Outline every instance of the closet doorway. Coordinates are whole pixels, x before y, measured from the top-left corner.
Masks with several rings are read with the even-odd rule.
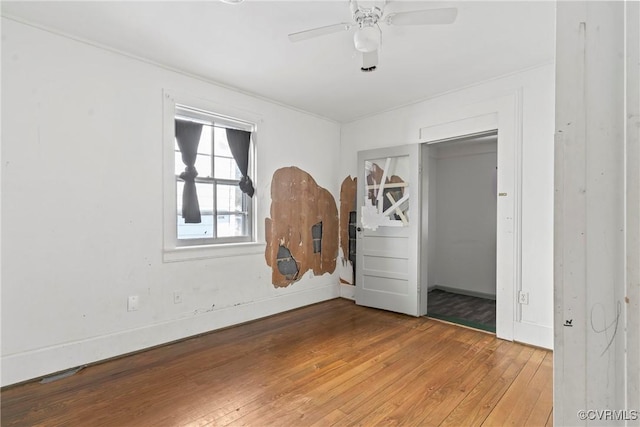
[[[423,169],[429,172],[423,176],[423,188],[427,190],[427,198],[423,200],[423,209],[428,210],[428,227],[426,250],[421,259],[428,264],[427,271],[428,290],[427,303],[427,316],[444,320],[492,332],[496,332],[496,259],[497,189],[497,130],[487,133],[450,140],[425,144],[422,154]]]

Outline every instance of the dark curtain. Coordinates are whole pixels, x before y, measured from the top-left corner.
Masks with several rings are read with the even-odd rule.
[[[201,223],[201,216],[195,182],[198,173],[195,167],[198,146],[202,131],[202,125],[194,122],[179,120],[175,120],[175,130],[177,142],[182,156],[182,160],[185,165],[185,170],[180,175],[184,182],[183,196],[182,215],[186,223]]]
[[[227,138],[231,152],[242,175],[239,186],[242,191],[250,197],[252,197],[254,193],[253,183],[248,175],[249,153],[250,141],[251,133],[246,131],[226,128],[226,132]]]

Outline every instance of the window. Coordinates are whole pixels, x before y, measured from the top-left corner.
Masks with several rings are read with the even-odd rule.
[[[164,89],[163,99],[163,262],[170,262],[264,253],[265,241],[258,241],[257,207],[260,194],[254,192],[253,180],[256,175],[256,137],[263,120],[258,114],[209,101],[200,97],[173,93]]]
[[[173,154],[175,195],[174,201],[176,246],[208,245],[226,243],[253,242],[253,199],[254,189],[249,173],[253,155],[251,139],[255,128],[253,124],[184,105],[176,104],[175,109],[174,125],[175,133]]]
[[[163,262],[176,262],[221,257],[251,255],[263,253],[266,245],[264,241],[259,241],[257,236],[262,234],[256,221],[259,194],[254,192],[253,180],[256,175],[256,136],[263,121],[260,115],[249,111],[215,103],[198,96],[174,93],[165,89],[163,93],[163,227]]]

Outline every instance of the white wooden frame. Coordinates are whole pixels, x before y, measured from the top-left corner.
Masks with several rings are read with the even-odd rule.
[[[419,131],[419,139],[421,143],[434,143],[497,130],[498,134],[497,154],[498,170],[497,233],[496,239],[497,251],[496,280],[497,280],[496,333],[497,337],[508,340],[518,340],[520,334],[526,335],[522,341],[528,341],[525,337],[530,331],[520,329],[521,310],[515,298],[521,288],[521,204],[522,134],[522,89],[518,89],[503,97],[482,103],[468,106],[451,114],[447,121],[442,121],[422,127]],[[421,294],[427,294],[427,281],[423,280]],[[420,277],[427,278],[426,265]],[[426,313],[426,300],[422,308]],[[426,227],[427,223],[423,221],[422,227]]]
[[[175,202],[176,194],[174,169],[174,148],[175,140],[174,121],[176,109],[176,105],[187,105],[193,108],[208,111],[214,111],[222,117],[226,116],[255,125],[255,131],[263,121],[261,117],[253,113],[217,104],[202,98],[165,89],[163,93],[163,172],[163,262],[171,262],[262,253],[266,243],[258,241],[257,220],[258,214],[256,197],[251,199],[253,214],[251,220],[252,239],[248,242],[229,243],[182,246],[177,245],[176,216]],[[252,161],[249,166],[249,176],[256,176],[257,165]]]

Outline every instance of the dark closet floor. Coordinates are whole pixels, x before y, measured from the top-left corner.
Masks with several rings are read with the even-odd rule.
[[[428,293],[428,297],[427,316],[456,323],[491,332],[495,332],[496,328],[496,301],[494,300],[464,295],[449,292],[438,289],[434,289]]]

